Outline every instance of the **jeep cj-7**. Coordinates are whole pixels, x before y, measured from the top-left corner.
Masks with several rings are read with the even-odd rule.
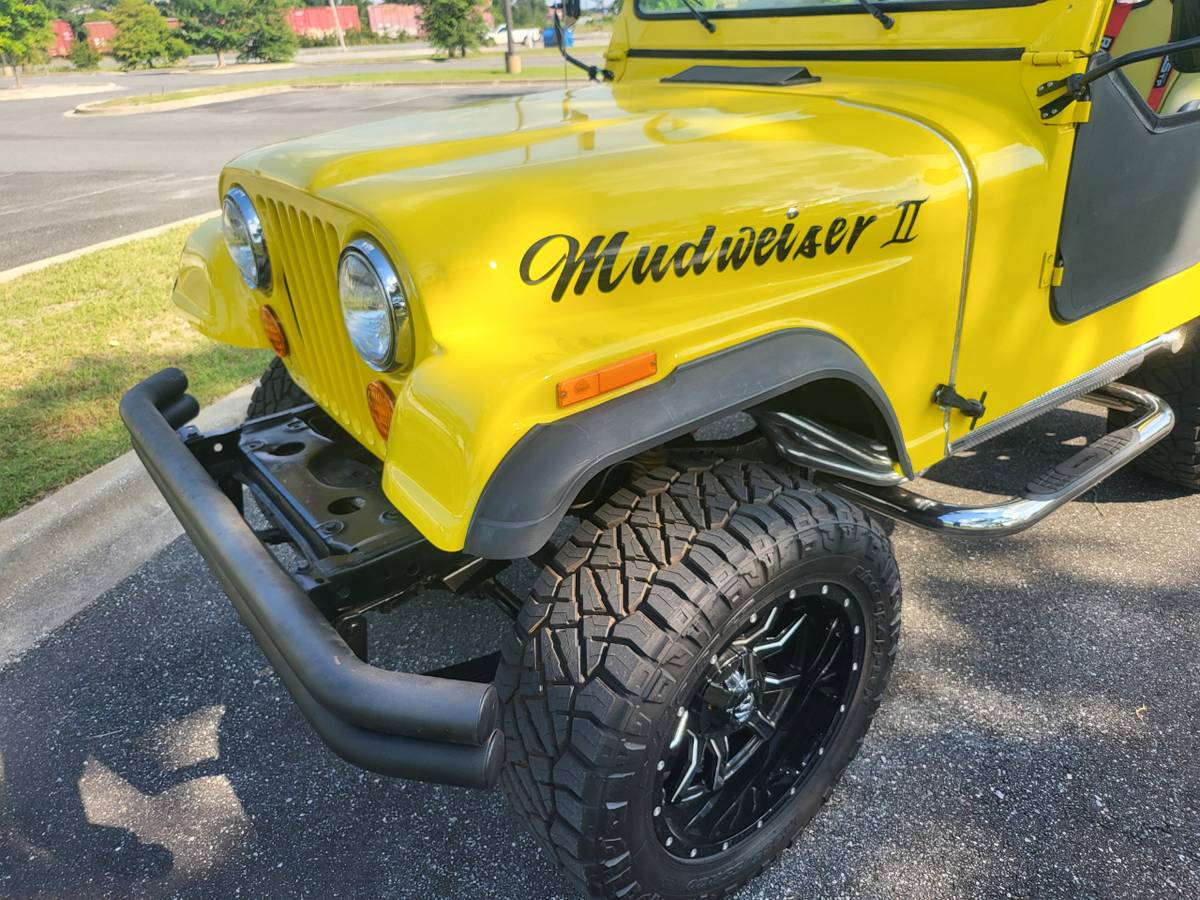
[[[234,345],[275,350],[242,427],[204,435],[185,425],[198,412],[183,372],[168,368],[131,389],[120,406],[137,452],[304,715],[336,754],[377,773],[454,785],[500,788],[558,865],[594,896],[716,897],[748,880],[798,837],[852,760],[884,695],[900,628],[900,579],[883,518],[972,539],[1028,528],[1129,463],[1186,488],[1200,488],[1200,349],[1191,338],[1200,300],[1200,0],[1125,3],[1031,0],[626,0],[601,66],[582,63],[593,83],[393,119],[256,150],[231,163],[220,178],[223,218],[198,227],[184,249],[173,300],[204,334]],[[931,466],[1075,399],[1107,407],[1109,432],[1003,500],[964,507],[921,496],[910,483]],[[515,621],[497,654],[428,674],[407,674],[370,665],[366,617],[434,587],[495,597]],[[518,558],[541,568],[528,598],[497,577]]]

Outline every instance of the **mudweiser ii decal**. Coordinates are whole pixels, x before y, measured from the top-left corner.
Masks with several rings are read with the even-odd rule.
[[[837,216],[825,225],[812,225],[805,229],[789,222],[779,228],[742,226],[736,233],[718,237],[716,226],[707,226],[696,240],[677,244],[640,245],[635,251],[626,247],[631,232],[619,231],[610,236],[596,235],[584,244],[576,237],[562,233],[548,235],[534,242],[522,257],[518,273],[526,285],[537,286],[554,279],[550,298],[558,303],[570,289],[576,296],[583,294],[595,278],[595,287],[604,294],[615,291],[627,277],[637,286],[649,279],[658,282],[669,274],[681,278],[689,274],[702,275],[708,271],[739,270],[749,263],[759,267],[838,253],[852,254],[867,231],[879,221],[876,215],[859,215],[853,218]],[[899,202],[894,222],[890,223],[889,236],[879,247],[910,243],[918,238],[917,224],[921,208],[928,198]]]

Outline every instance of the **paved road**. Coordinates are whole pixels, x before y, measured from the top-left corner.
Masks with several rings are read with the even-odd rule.
[[[1124,472],[1028,534],[970,545],[902,528],[894,534],[906,589],[904,643],[887,702],[865,747],[833,799],[792,851],[742,898],[1200,897],[1200,627],[1196,538],[1200,500]],[[186,540],[181,539],[16,664],[0,672],[0,896],[82,896],[511,898],[573,896],[494,794],[401,783],[364,774],[336,760],[314,738]],[[375,638],[390,664],[419,670],[489,649],[505,622],[483,602],[430,594],[378,623]],[[1066,410],[934,470],[945,496],[958,495],[955,485],[1017,486],[1064,452],[1060,445],[1100,433],[1098,416]]]
[[[373,88],[282,94],[183,110],[118,117],[81,117],[64,115],[81,102],[111,96],[107,94],[0,102],[0,271],[29,262],[217,208],[216,179],[224,162],[255,146],[396,115],[409,110],[436,110],[501,95],[553,88],[480,87]],[[409,61],[389,64],[297,66],[281,72],[92,74],[29,79],[31,84],[99,83],[116,82],[137,94],[277,78],[387,70],[432,64]]]

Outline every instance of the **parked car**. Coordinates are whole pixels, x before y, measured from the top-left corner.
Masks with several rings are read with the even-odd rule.
[[[514,28],[512,36],[514,44],[519,44],[528,48],[536,46],[541,36],[541,28]],[[491,31],[485,36],[485,42],[488,46],[507,44],[508,37],[506,24],[502,24],[497,28]]]
[[[185,425],[198,411],[181,370],[167,369],[131,389],[120,405],[135,448],[299,708],[335,753],[374,772],[447,784],[500,788],[554,861],[592,896],[721,897],[763,870],[817,814],[861,746],[885,695],[900,636],[901,584],[885,518],[971,540],[1027,529],[1129,464],[1190,492],[1200,488],[1200,109],[1200,0],[1153,0],[1111,10],[1108,0],[946,3],[731,0],[708,12],[681,0],[630,0],[592,83],[396,119],[268,146],[233,161],[220,176],[224,220],[199,226],[185,245],[173,300],[204,334],[231,344],[275,351],[242,426],[204,435]],[[1003,499],[951,503],[923,495],[913,482],[932,467],[1075,399],[1107,410],[1109,432]],[[408,674],[371,665],[366,618],[433,587],[492,597],[514,620],[496,654],[434,673]],[[517,559],[539,569],[530,597],[516,596],[499,577]],[[1095,520],[1108,545],[1123,545],[1119,516]]]
[[[556,28],[552,25],[543,29],[541,37],[543,46],[549,48],[558,46],[558,36]],[[563,31],[563,47],[570,48],[574,46],[574,32],[572,28],[565,28]]]

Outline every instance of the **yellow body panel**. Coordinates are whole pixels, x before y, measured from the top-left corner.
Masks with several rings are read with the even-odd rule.
[[[647,380],[565,410],[555,404],[558,381],[650,350],[658,353],[658,380],[682,364],[781,329],[803,327],[831,333],[858,354],[888,394],[916,469],[938,462],[969,423],[930,402],[935,385],[951,380],[958,328],[957,383],[965,396],[988,391],[988,421],[1196,315],[1197,268],[1069,326],[1055,322],[1041,277],[1045,254],[1054,252],[1075,131],[1064,115],[1042,124],[1033,91],[1039,83],[1082,68],[1102,29],[1107,7],[1050,0],[1033,6],[896,13],[897,26],[886,32],[867,14],[723,19],[711,37],[692,20],[648,21],[637,17],[631,0],[620,15],[608,56],[616,82],[497,101],[444,113],[409,116],[254,151],[226,168],[220,189],[238,184],[249,192],[263,217],[276,280],[269,297],[245,289],[211,225],[190,241],[175,298],[203,331],[220,340],[266,346],[256,315],[259,303],[271,302],[293,343],[290,371],[320,404],[385,461],[385,492],[435,546],[459,550],[481,491],[504,456],[530,429],[646,386]],[[418,347],[412,369],[386,375],[398,398],[387,446],[369,425],[364,390],[375,374],[349,350],[337,305],[333,272],[339,246],[361,234],[375,237],[405,273]],[[985,50],[1001,59],[822,59],[807,63],[821,81],[789,88],[664,84],[660,80],[695,62],[630,53],[637,48],[698,53],[710,50]],[[754,244],[745,263],[717,265],[723,240],[728,259],[752,232]],[[599,255],[589,278],[568,263],[590,245]],[[664,247],[660,277],[650,271],[659,246]]]

